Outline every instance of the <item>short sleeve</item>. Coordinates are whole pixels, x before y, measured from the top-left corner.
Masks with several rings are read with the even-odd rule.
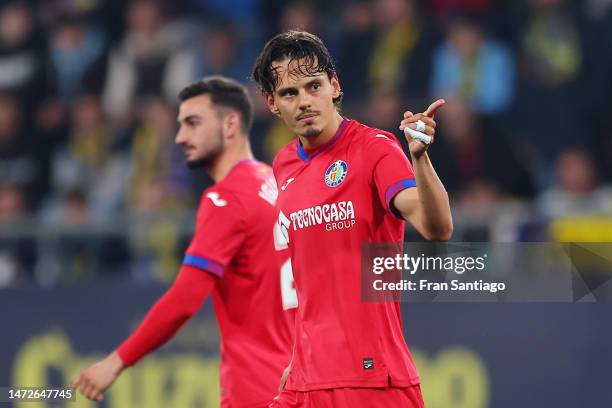
[[[371,138],[367,146],[366,152],[373,182],[377,191],[380,200],[384,207],[394,215],[399,217],[398,213],[392,206],[391,202],[395,195],[401,191],[408,188],[416,187],[416,182],[412,166],[410,162],[404,153],[399,143],[393,135],[385,132],[377,134]]]
[[[242,207],[235,196],[227,192],[213,190],[204,192],[198,211],[195,233],[184,257],[183,264],[192,266],[208,272],[218,277],[222,277],[227,267],[231,262],[243,242],[245,235],[245,228]]]

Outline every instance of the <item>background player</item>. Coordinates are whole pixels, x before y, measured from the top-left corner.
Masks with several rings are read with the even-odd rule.
[[[279,196],[279,225],[289,242],[293,271],[300,304],[296,318],[296,343],[285,388],[270,407],[422,407],[423,403],[416,368],[404,340],[399,305],[394,302],[361,302],[360,252],[362,244],[370,242],[403,242],[404,220],[408,220],[425,237],[432,240],[448,240],[452,232],[452,221],[447,193],[435,172],[427,154],[428,145],[410,139],[414,170],[392,134],[342,117],[337,109],[343,95],[330,54],[320,39],[310,33],[291,31],[276,36],[266,44],[254,66],[253,77],[265,95],[270,110],[281,118],[298,137],[279,152],[273,166],[278,185],[282,186]],[[439,99],[422,114],[406,112],[400,126],[422,131],[433,138],[435,131],[434,112],[445,103]]]
[[[253,160],[248,136],[252,122],[252,102],[244,86],[225,77],[208,77],[187,87],[179,94],[180,106],[178,119],[180,126],[175,142],[183,148],[189,167],[205,169],[217,184],[204,191],[198,212],[195,234],[186,252],[182,267],[173,285],[151,309],[137,330],[109,356],[82,371],[72,384],[91,400],[102,400],[102,394],[125,369],[169,340],[190,317],[194,315],[211,292],[221,335],[221,407],[263,407],[275,395],[280,375],[290,359],[292,343],[292,317],[282,310],[297,306],[297,300],[289,284],[281,297],[281,266],[273,244],[274,207],[278,192],[271,171],[267,165]],[[284,269],[287,281],[287,263]]]

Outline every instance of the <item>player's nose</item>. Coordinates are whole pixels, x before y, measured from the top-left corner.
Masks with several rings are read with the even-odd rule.
[[[180,128],[175,137],[175,144],[180,145],[186,143],[186,137],[185,132],[181,129]]]
[[[299,96],[299,106],[301,109],[305,109],[310,107],[312,103],[312,101],[311,97],[308,92],[307,92],[303,89],[301,89],[298,96]]]

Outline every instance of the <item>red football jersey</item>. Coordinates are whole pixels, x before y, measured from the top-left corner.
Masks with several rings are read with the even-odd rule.
[[[277,155],[273,166],[277,183],[280,187],[278,203],[279,211],[278,224],[288,241],[299,306],[296,312],[296,337],[291,372],[286,385],[288,390],[304,391],[328,388],[355,387],[406,387],[420,383],[414,363],[404,339],[399,304],[395,302],[362,302],[361,297],[361,244],[372,242],[403,242],[404,221],[394,215],[389,202],[400,190],[416,186],[411,165],[394,136],[387,132],[372,128],[345,118],[334,137],[326,144],[310,151],[303,148],[298,139],[291,142]]]
[[[283,371],[290,361],[293,342],[293,311],[285,313],[281,296],[281,263],[273,241],[276,215],[274,207],[277,196],[277,188],[270,167],[260,162],[251,160],[239,162],[222,181],[204,191],[198,212],[195,235],[186,252],[184,263],[208,271],[219,278],[211,295],[221,334],[221,406],[234,408],[264,406],[276,395],[279,382]],[[285,260],[290,256],[285,252]]]

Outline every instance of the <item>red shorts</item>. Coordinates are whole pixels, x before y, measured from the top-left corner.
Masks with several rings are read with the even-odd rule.
[[[372,389],[374,388],[345,388],[309,391],[305,392],[283,390],[267,408],[383,408],[424,408],[420,385],[410,387],[406,388]]]

